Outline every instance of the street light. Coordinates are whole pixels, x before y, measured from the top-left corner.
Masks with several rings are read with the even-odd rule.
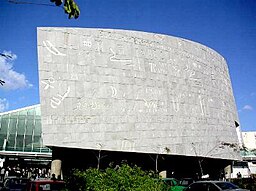
[[[237,146],[237,144],[233,143],[222,142],[218,142],[218,144],[217,144],[204,155],[203,154],[203,158],[202,156],[200,160],[198,154],[196,150],[195,143],[192,142],[191,144],[195,154],[198,160],[199,168],[200,168],[201,178],[204,174],[202,164],[202,163],[207,156],[213,151],[217,148],[225,149],[223,148],[227,147],[235,149]]]

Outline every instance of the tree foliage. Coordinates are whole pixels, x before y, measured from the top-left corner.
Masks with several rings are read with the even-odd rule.
[[[152,172],[145,172],[140,168],[136,166],[132,167],[126,164],[122,164],[120,167],[118,166],[114,168],[109,167],[103,171],[93,168],[87,169],[86,171],[76,170],[69,177],[67,181],[67,189],[71,191],[85,191],[89,190],[100,191],[104,190],[105,191],[114,191],[118,190],[123,191],[141,191],[139,190],[148,191],[156,191],[167,190],[167,186],[160,180],[158,176]]]
[[[32,5],[49,6],[58,6],[58,7],[62,5],[64,1],[64,3],[63,8],[66,14],[68,14],[68,18],[70,19],[73,18],[77,19],[79,17],[80,13],[79,7],[78,6],[75,2],[74,0],[53,0],[49,0],[53,3],[55,3],[55,5],[50,4],[42,3],[37,3],[29,1],[12,0],[8,0],[9,3],[18,4],[28,4]]]
[[[75,2],[74,0],[64,0],[64,9],[66,14],[68,14],[68,18],[70,19],[73,18],[77,19],[79,17],[80,13],[79,7],[78,6]],[[54,3],[55,3],[56,6],[61,6],[63,2],[63,0],[49,0]]]

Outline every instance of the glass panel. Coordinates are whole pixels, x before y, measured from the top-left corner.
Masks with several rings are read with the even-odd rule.
[[[4,140],[6,139],[6,135],[0,134],[0,150],[4,150],[3,149]]]
[[[26,115],[20,115],[18,118],[19,120],[27,118],[26,117]]]
[[[34,116],[33,115],[29,115],[25,117],[27,118],[25,119],[34,120]]]
[[[10,134],[8,140],[6,150],[11,151],[15,150],[14,149],[15,141],[15,134]]]
[[[50,153],[52,151],[48,148],[46,147],[42,147],[44,148],[41,148],[41,152],[44,153]]]
[[[41,127],[41,121],[40,120],[36,120],[35,126],[34,135],[41,136],[42,131],[40,130],[42,130]]]
[[[13,112],[15,113],[10,113],[11,118],[18,118],[19,112]]]
[[[34,120],[27,120],[26,131],[26,135],[32,135],[34,127]]]
[[[41,111],[39,106],[35,108],[36,115],[41,116]]]
[[[28,115],[33,116],[35,115],[35,109],[33,107],[31,110],[30,108],[27,112]]]
[[[18,135],[24,135],[25,131],[25,119],[19,119],[18,122],[18,130],[17,128]]]
[[[19,115],[22,116],[27,116],[27,110],[23,110],[19,112]]]
[[[8,115],[2,115],[0,119],[0,128],[1,126],[0,131],[0,148],[2,151],[3,147],[4,141],[7,137],[8,120]]]
[[[24,136],[22,135],[18,135],[16,141],[16,150],[21,151],[23,150],[23,140]]]
[[[8,123],[9,119],[8,116],[3,116],[5,117],[2,117],[1,123],[1,127],[0,134],[7,134]]]
[[[32,135],[26,135],[25,138],[25,151],[31,151],[32,149]]]
[[[16,127],[17,119],[13,118],[10,119],[9,128],[9,133],[12,134],[16,134]]]
[[[33,148],[34,152],[40,152],[41,146],[41,137],[39,136],[34,136],[34,141],[33,146],[34,150]]]

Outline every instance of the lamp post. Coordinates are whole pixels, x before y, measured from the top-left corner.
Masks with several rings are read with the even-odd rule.
[[[202,163],[207,156],[213,151],[217,148],[225,149],[223,148],[226,146],[232,147],[234,144],[231,143],[219,142],[202,157],[201,158],[200,160],[198,154],[196,150],[195,143],[192,142],[191,144],[195,154],[197,158],[200,170],[201,176],[201,178],[204,174],[203,170]]]
[[[202,162],[198,157],[197,150],[196,152],[195,144],[193,143],[191,143],[196,156],[197,157],[200,170],[201,176],[200,177],[204,176],[203,175],[203,169],[201,163]]]

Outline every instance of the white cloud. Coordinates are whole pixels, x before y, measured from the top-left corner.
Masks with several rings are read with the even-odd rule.
[[[3,54],[7,55],[8,58],[1,56],[0,57],[0,79],[5,81],[4,85],[0,88],[3,88],[9,90],[14,90],[23,88],[32,87],[33,85],[28,82],[30,81],[27,80],[25,75],[17,72],[13,69],[13,60],[14,62],[17,58],[17,56],[11,52],[9,51],[4,51]]]
[[[246,105],[241,109],[246,110],[253,110],[253,107],[249,105]]]
[[[5,98],[3,99],[0,98],[0,112],[2,112],[8,109],[9,105],[9,103]]]

